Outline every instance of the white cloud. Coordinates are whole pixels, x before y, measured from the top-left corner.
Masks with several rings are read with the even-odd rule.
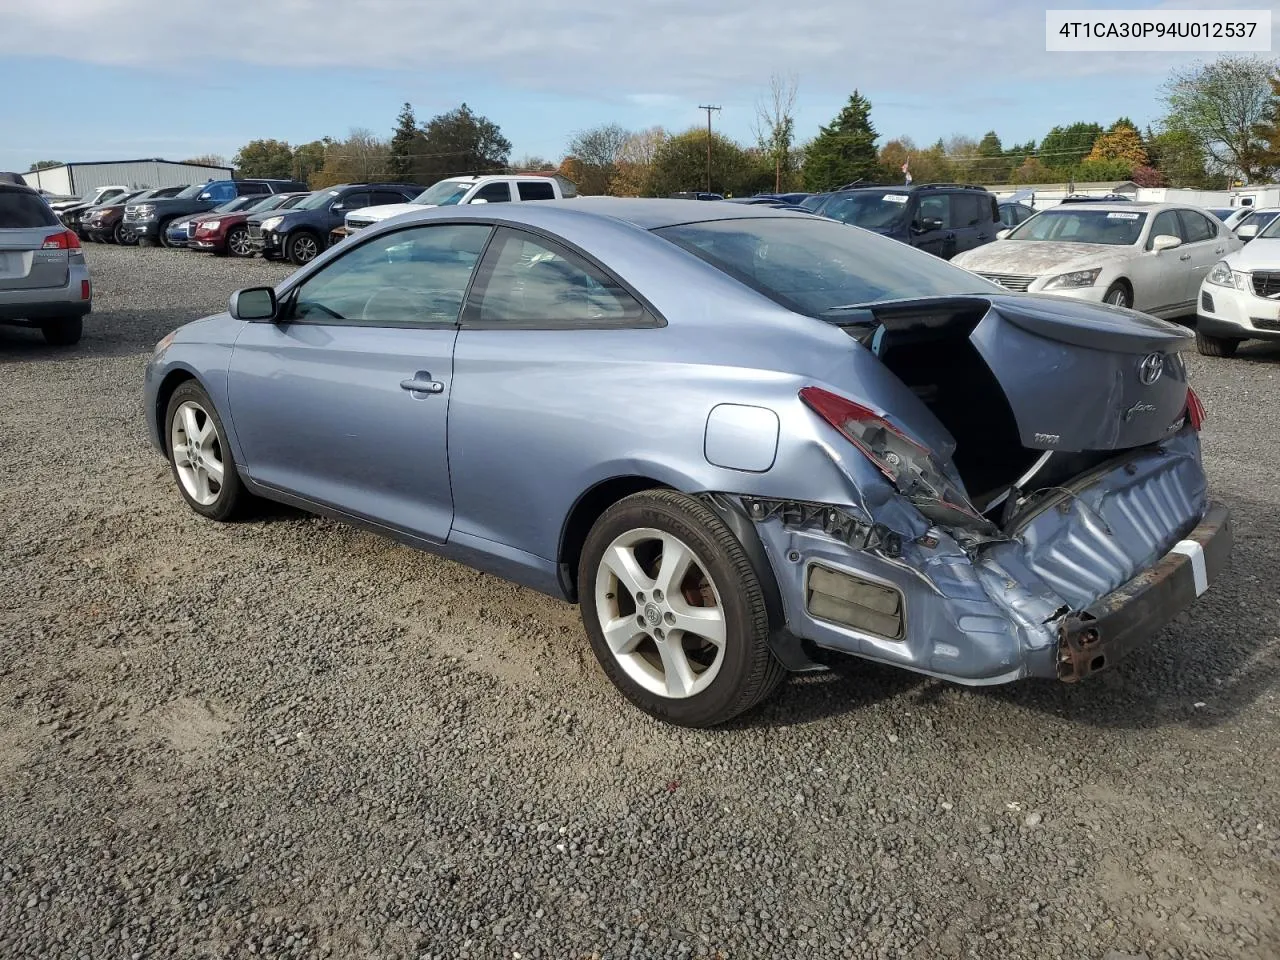
[[[976,86],[1007,81],[1014,97],[1019,83],[1111,74],[1162,74],[1179,58],[1163,55],[1047,54],[1044,50],[1044,8],[1012,0],[902,0],[851,5],[845,0],[808,0],[801,6],[779,8],[775,0],[641,0],[606,5],[597,0],[491,0],[483,8],[446,10],[441,3],[415,0],[226,0],[218,6],[184,0],[60,0],[10,6],[0,38],[0,55],[55,55],[102,64],[171,68],[209,59],[303,69],[383,69],[483,76],[497,83],[562,94],[623,98],[642,106],[661,106],[675,98],[732,97],[746,87],[759,89],[775,71],[797,73],[805,90],[846,91],[853,87],[901,90],[904,95],[956,95]]]

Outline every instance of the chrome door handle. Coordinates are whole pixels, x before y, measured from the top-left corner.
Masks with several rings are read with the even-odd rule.
[[[1215,248],[1215,254],[1221,255],[1223,253],[1225,248]]]
[[[1191,254],[1185,253],[1178,258],[1182,261],[1187,261],[1192,259]]]
[[[401,380],[400,387],[404,390],[420,394],[439,394],[443,392],[445,386],[442,382],[429,379],[429,373],[419,373],[412,379]]]

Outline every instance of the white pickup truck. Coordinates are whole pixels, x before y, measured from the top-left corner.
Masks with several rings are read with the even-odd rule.
[[[453,177],[439,181],[407,203],[366,207],[350,212],[345,218],[345,233],[350,234],[370,225],[399,214],[423,208],[473,203],[511,202],[568,198],[577,196],[577,190],[573,182],[558,174],[546,174],[486,175]]]

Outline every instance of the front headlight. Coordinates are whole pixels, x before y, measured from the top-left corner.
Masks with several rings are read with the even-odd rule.
[[[1071,272],[1054,277],[1048,281],[1043,289],[1068,288],[1079,288],[1093,286],[1101,272],[1101,268]]]
[[[154,205],[150,204],[140,204],[133,209],[135,213],[141,216],[151,216],[155,214],[156,209]]]
[[[219,225],[219,221],[205,221],[197,224],[197,229],[216,230]]]
[[[273,230],[281,224],[284,218],[281,216],[276,216],[265,219],[261,223],[261,229],[266,230]]]
[[[164,351],[170,346],[174,339],[177,331],[175,330],[162,338],[156,345],[154,350],[154,354],[158,354]]]
[[[1249,287],[1249,275],[1245,273],[1234,271],[1228,262],[1224,260],[1216,262],[1207,275],[1206,280],[1211,284],[1219,286],[1238,289],[1247,291]]]

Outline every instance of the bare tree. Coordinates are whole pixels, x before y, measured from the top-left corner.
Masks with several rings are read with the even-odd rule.
[[[582,182],[578,184],[580,192],[587,194],[603,194],[616,173],[620,152],[631,134],[618,124],[607,124],[595,128],[578,132],[569,143],[567,153],[578,161],[582,168]]]
[[[771,77],[769,93],[757,102],[754,132],[761,151],[774,162],[775,170],[775,192],[781,192],[784,172],[791,173],[792,150],[794,143],[794,110],[799,83],[794,75],[781,76],[776,74]]]
[[[619,150],[616,173],[609,185],[609,192],[614,195],[625,196],[640,196],[649,192],[650,180],[656,157],[661,147],[669,138],[667,133],[660,125],[631,134]]]

